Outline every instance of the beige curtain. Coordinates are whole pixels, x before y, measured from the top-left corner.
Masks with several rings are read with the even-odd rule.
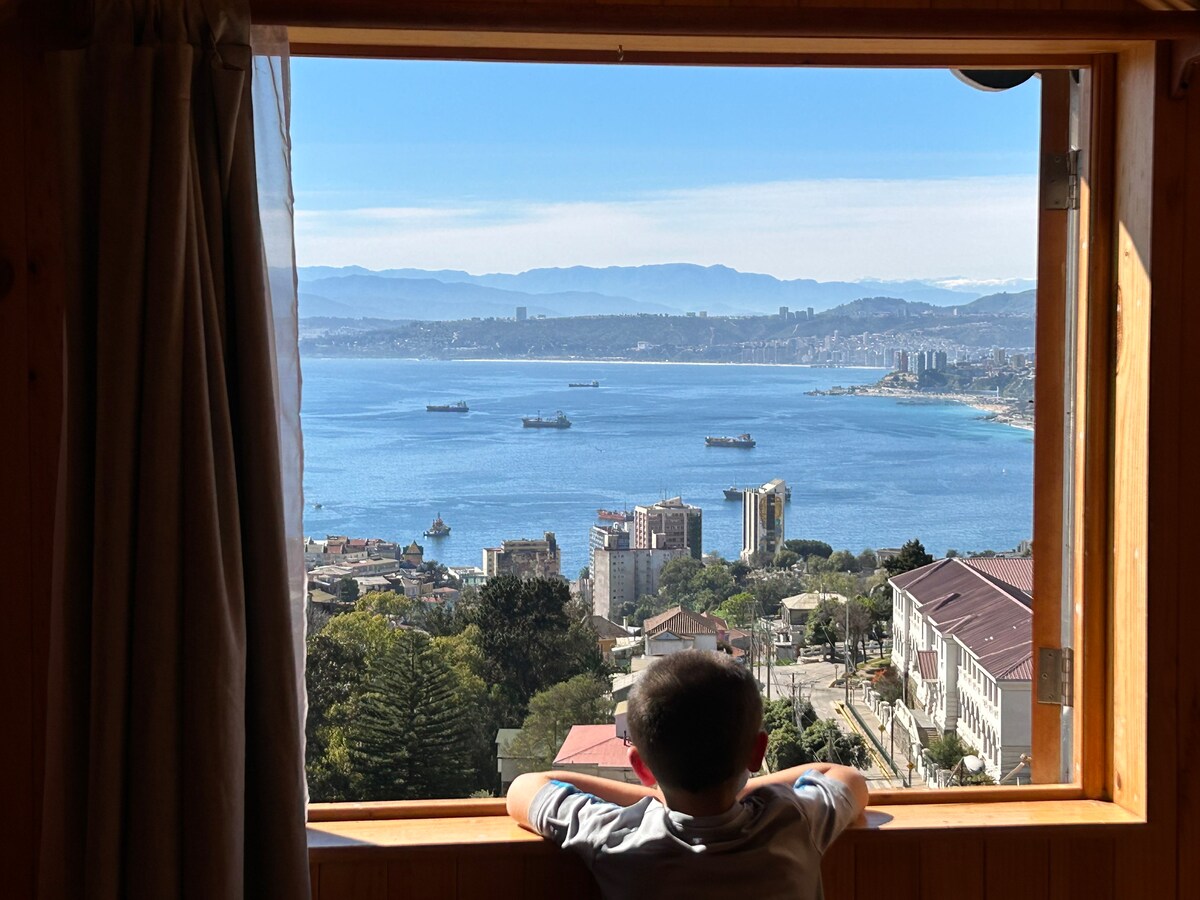
[[[51,645],[40,895],[49,898],[294,898],[308,895],[297,634],[288,561],[296,498],[285,509],[279,416],[298,394],[298,379],[279,381],[274,303],[295,305],[269,282],[256,161],[249,17],[244,3],[225,0],[95,0],[95,29],[86,47],[55,57],[61,112],[67,266],[66,393]],[[298,442],[287,465],[298,468]]]

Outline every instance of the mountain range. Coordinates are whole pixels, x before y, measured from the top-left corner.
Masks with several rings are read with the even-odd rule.
[[[518,305],[525,307],[530,317],[637,314],[677,314],[702,310],[714,315],[758,315],[777,312],[780,306],[819,311],[867,297],[885,296],[940,307],[964,305],[980,297],[983,292],[962,287],[952,289],[927,281],[887,281],[873,280],[820,282],[810,279],[781,280],[769,275],[741,272],[728,267],[675,264],[597,268],[583,266],[535,269],[516,274],[494,273],[475,276],[459,270],[393,269],[374,271],[359,267],[300,267],[300,317],[456,320],[478,317],[512,318]],[[1013,282],[1019,287],[1032,285],[1028,282]]]

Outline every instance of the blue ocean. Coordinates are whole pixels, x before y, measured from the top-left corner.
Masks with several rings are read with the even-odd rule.
[[[787,537],[822,539],[839,548],[897,546],[915,535],[931,553],[1012,548],[1032,532],[1032,433],[983,420],[980,412],[965,405],[871,397],[806,396],[810,390],[875,382],[883,370],[784,366],[304,358],[305,530],[317,538],[328,533],[421,542],[430,557],[449,565],[480,565],[482,547],[554,531],[562,549],[562,572],[572,578],[587,562],[587,534],[599,508],[619,509],[674,496],[703,508],[704,550],[735,559],[740,549],[741,504],[724,500],[723,488],[783,478],[794,490],[784,516]],[[705,436],[747,433],[758,442],[753,450],[705,447]],[[552,416],[561,409],[574,425],[564,430],[523,428],[522,416]],[[447,538],[423,538],[422,533],[439,513],[452,530]],[[425,405],[463,401],[471,408],[467,414],[426,412]],[[569,388],[568,383],[594,381],[599,388]]]

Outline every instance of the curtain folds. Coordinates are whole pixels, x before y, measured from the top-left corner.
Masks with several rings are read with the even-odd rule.
[[[52,619],[40,895],[47,898],[306,897],[309,889],[304,830],[301,658],[303,617],[293,607],[299,515],[298,368],[293,361],[295,288],[268,276],[281,242],[264,238],[255,137],[272,129],[255,121],[257,94],[247,6],[234,0],[97,0],[93,36],[86,48],[57,55],[54,61],[61,115],[67,267],[66,386]],[[275,59],[284,98],[273,114],[286,151],[286,55]],[[280,191],[260,190],[266,204]]]

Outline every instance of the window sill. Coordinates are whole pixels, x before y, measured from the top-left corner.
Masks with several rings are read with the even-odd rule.
[[[404,852],[475,848],[503,848],[507,851],[535,851],[547,843],[540,837],[522,829],[504,814],[502,800],[365,804],[321,804],[311,807],[307,838],[311,863],[385,857]],[[1141,819],[1112,802],[1073,799],[979,802],[882,804],[869,806],[864,819],[850,828],[848,836],[865,837],[872,833],[911,833],[953,831],[1013,831],[1121,829],[1144,824]],[[345,818],[343,814],[357,814],[359,818]]]

